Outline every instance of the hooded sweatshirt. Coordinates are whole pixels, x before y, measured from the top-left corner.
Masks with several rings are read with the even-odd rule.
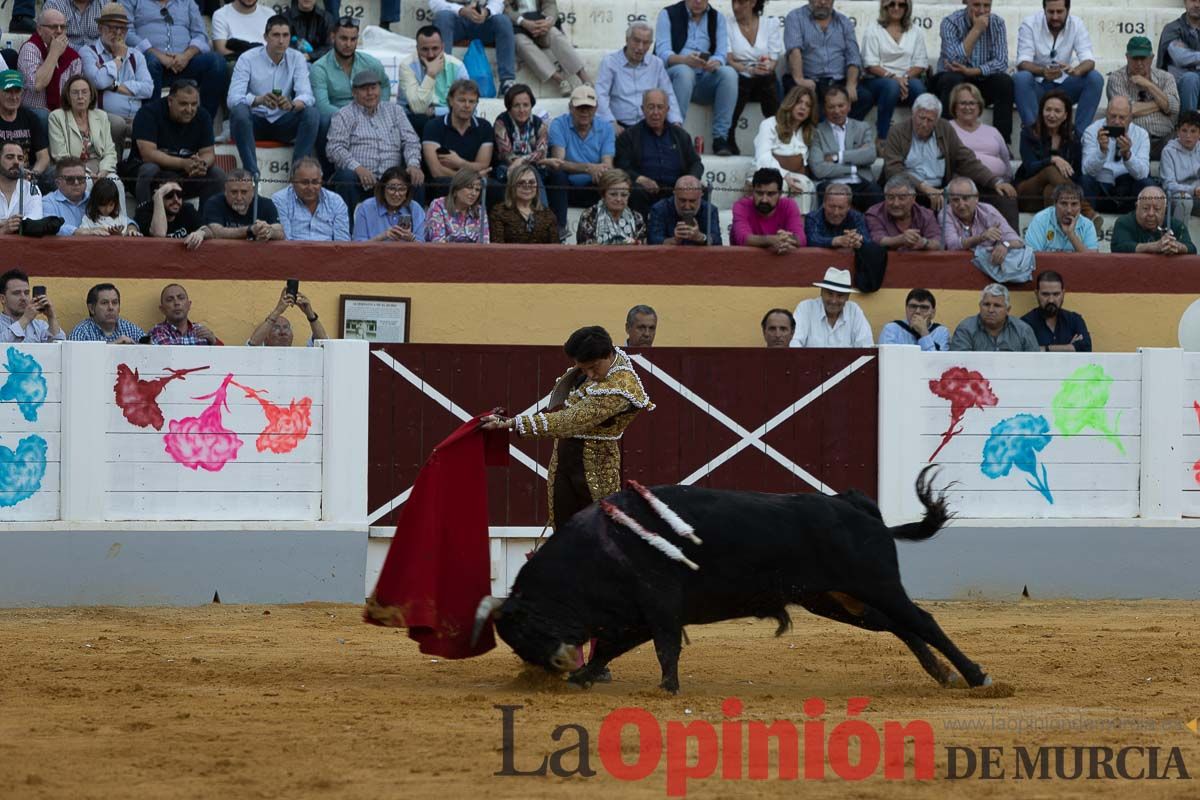
[[[1190,151],[1186,150],[1177,139],[1173,139],[1165,145],[1161,155],[1160,177],[1166,191],[1171,196],[1180,193],[1190,194],[1196,186],[1200,184],[1200,143]]]

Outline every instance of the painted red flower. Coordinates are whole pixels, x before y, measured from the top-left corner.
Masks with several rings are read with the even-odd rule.
[[[993,392],[989,381],[980,373],[960,366],[947,369],[938,380],[929,380],[930,391],[935,395],[951,402],[951,419],[948,428],[942,435],[942,440],[929,459],[931,463],[941,450],[956,434],[963,432],[960,424],[968,410],[975,408],[995,407],[999,400]]]
[[[117,379],[114,385],[115,402],[120,407],[125,418],[134,425],[145,428],[150,427],[160,431],[164,423],[164,416],[157,402],[157,398],[171,381],[176,379],[184,380],[187,373],[210,368],[205,366],[180,370],[166,368],[170,376],[148,380],[140,380],[138,370],[123,363],[117,366]]]
[[[213,472],[220,471],[228,461],[234,460],[243,441],[232,431],[223,426],[221,414],[222,407],[228,410],[226,394],[233,375],[229,373],[214,393],[193,398],[197,400],[213,398],[213,403],[198,416],[169,421],[169,434],[164,435],[166,450],[176,462],[194,470],[201,468]]]
[[[293,399],[287,408],[274,404],[262,397],[266,390],[256,390],[238,383],[232,382],[246,393],[247,397],[251,397],[259,402],[267,419],[267,425],[256,440],[256,447],[259,452],[270,451],[280,454],[288,453],[295,449],[307,435],[312,425],[311,416],[312,399],[306,396],[298,402]]]

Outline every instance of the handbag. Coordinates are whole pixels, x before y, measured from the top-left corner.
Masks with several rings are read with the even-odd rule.
[[[478,39],[472,39],[463,60],[465,66],[471,79],[475,81],[479,87],[481,97],[492,98],[496,96],[496,87],[491,67],[487,59],[482,41]]]
[[[1006,255],[1000,265],[994,265],[991,261],[991,249],[985,245],[980,245],[975,248],[972,264],[994,281],[998,283],[1025,283],[1031,280],[1036,265],[1034,251],[1028,246],[1011,250]]]

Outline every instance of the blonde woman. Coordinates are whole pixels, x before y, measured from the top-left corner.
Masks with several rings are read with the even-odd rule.
[[[877,135],[880,142],[886,140],[895,108],[899,105],[910,105],[915,98],[926,91],[924,79],[930,65],[922,30],[912,24],[912,0],[881,0],[878,18],[865,26],[861,49],[865,73],[863,82],[875,99],[877,114]]]
[[[540,202],[538,177],[535,168],[527,163],[520,163],[509,171],[504,201],[494,206],[489,213],[490,234],[492,243],[558,244],[560,240],[556,216]]]
[[[755,169],[777,169],[783,175],[786,193],[795,197],[801,211],[807,213],[813,206],[816,186],[806,173],[809,147],[816,125],[815,103],[816,97],[813,89],[805,86],[795,86],[786,95],[775,117],[763,120],[755,140]]]
[[[601,196],[600,202],[586,209],[581,216],[577,228],[577,244],[583,245],[594,244],[606,245],[645,244],[647,236],[647,227],[642,215],[628,207],[632,182],[625,170],[611,169],[602,174],[598,182],[598,190]]]
[[[467,167],[457,171],[452,178],[447,196],[433,200],[430,204],[426,215],[425,226],[426,242],[471,243],[489,244],[490,238],[488,218],[482,204],[483,180],[479,172]]]
[[[118,154],[112,138],[109,117],[104,111],[96,109],[96,90],[86,77],[78,75],[68,80],[62,95],[62,107],[51,112],[48,121],[49,147],[51,158],[55,162],[66,157],[75,157],[83,161],[90,177],[103,177],[115,174],[118,158]]]

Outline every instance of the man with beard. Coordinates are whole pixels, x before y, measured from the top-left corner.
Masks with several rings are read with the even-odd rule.
[[[18,234],[22,219],[36,220],[41,219],[43,215],[41,194],[36,193],[36,189],[23,174],[25,154],[21,146],[13,142],[0,143],[0,234]]]
[[[762,333],[767,348],[788,348],[795,329],[795,320],[791,312],[785,309],[776,308],[768,311],[764,316],[761,322]]]
[[[841,348],[865,348],[873,346],[871,326],[858,304],[849,301],[850,294],[860,291],[852,287],[850,271],[829,266],[823,280],[812,284],[820,289],[820,296],[802,301],[798,304],[794,313],[795,331],[790,343],[791,347]]]
[[[325,164],[327,135],[333,116],[340,110],[353,102],[352,80],[360,72],[368,71],[380,76],[386,75],[381,63],[377,58],[359,50],[359,33],[358,20],[352,17],[344,17],[339,19],[333,32],[333,46],[331,50],[313,63],[310,68],[310,82],[317,109],[320,116],[316,146],[317,157]],[[389,103],[391,99],[391,82],[386,80],[380,84],[380,102]]]
[[[1115,253],[1148,253],[1164,255],[1196,254],[1196,248],[1192,240],[1185,220],[1174,218],[1168,224],[1166,220],[1167,200],[1166,194],[1160,187],[1152,186],[1144,189],[1139,193],[1134,211],[1118,218],[1114,226],[1111,250]]]
[[[754,173],[751,180],[752,195],[738,200],[732,210],[731,244],[738,246],[762,247],[780,256],[806,246],[807,241],[804,228],[804,219],[792,198],[782,198],[781,189],[783,181],[781,173],[774,168],[761,168]]]
[[[628,310],[625,328],[627,335],[626,347],[649,347],[653,345],[657,328],[657,314],[651,306],[638,304]]]
[[[101,283],[92,287],[87,293],[86,302],[89,316],[72,330],[69,339],[73,341],[101,341],[113,344],[137,344],[146,334],[140,327],[120,317],[121,296],[117,287],[111,283]]]
[[[1167,70],[1175,78],[1180,98],[1180,113],[1196,110],[1200,96],[1200,56],[1200,0],[1184,0],[1185,11],[1179,18],[1169,23],[1163,28],[1158,45],[1158,68]]]
[[[1175,132],[1176,120],[1180,118],[1180,98],[1176,80],[1169,72],[1152,67],[1153,51],[1149,38],[1137,35],[1128,41],[1126,51],[1126,66],[1109,73],[1105,91],[1109,100],[1117,96],[1130,97],[1133,103],[1132,115],[1134,123],[1149,133],[1151,145],[1151,160],[1159,159],[1163,149]]]
[[[185,288],[178,284],[168,284],[160,293],[160,309],[164,316],[164,321],[155,325],[149,333],[150,343],[157,345],[223,345],[222,341],[202,323],[194,323],[188,320],[192,303]]]
[[[1078,104],[1076,111],[1076,129],[1080,135],[1094,117],[1100,101],[1104,79],[1096,70],[1092,45],[1086,27],[1078,17],[1070,15],[1071,0],[1042,0],[1043,11],[1024,18],[1019,28],[1017,52],[1017,70],[1013,79],[1016,104],[1023,126],[1032,126],[1036,120],[1040,99],[1049,90],[1058,89],[1066,93],[1072,102]],[[1077,66],[1071,67],[1072,60],[1078,60]]]
[[[139,205],[135,211],[134,222],[144,236],[163,238],[186,239],[187,249],[194,249],[200,245],[206,236],[201,227],[201,221],[198,213],[191,205],[184,202],[183,191],[179,184],[173,181],[166,181],[156,189],[151,201]]]
[[[230,172],[225,183],[223,195],[215,195],[206,202],[202,211],[205,238],[261,241],[282,240],[286,238],[275,206],[272,200],[266,197],[255,197],[255,188],[252,175],[245,169],[237,169]]]
[[[194,80],[178,79],[171,85],[168,97],[143,104],[134,118],[132,134],[137,154],[142,162],[137,171],[136,199],[140,204],[150,201],[155,181],[172,180],[181,186],[187,197],[199,196],[203,200],[220,191],[225,175],[214,163],[216,159],[212,119],[208,111],[200,107],[201,96]]]
[[[1058,272],[1047,270],[1037,276],[1035,290],[1038,307],[1021,317],[1032,329],[1038,343],[1043,351],[1092,352],[1092,341],[1082,315],[1063,309],[1064,297],[1063,278]]]
[[[905,306],[905,320],[896,320],[885,325],[880,335],[879,344],[892,344],[919,345],[922,351],[949,351],[949,329],[933,321],[936,311],[936,301],[934,296],[928,289],[914,288],[907,294]]]
[[[1003,284],[991,283],[982,290],[978,314],[963,320],[956,328],[950,343],[950,351],[1006,352],[1035,352],[1041,350],[1032,329],[1026,322],[1010,316],[1011,303],[1008,289]]]
[[[32,296],[28,274],[14,268],[0,275],[0,343],[47,343],[65,340],[65,334],[58,323],[55,310],[48,295]],[[40,315],[45,315],[45,321],[36,318]]]
[[[1056,185],[1053,196],[1054,205],[1040,211],[1032,219],[1026,231],[1025,243],[1036,252],[1075,252],[1082,253],[1098,251],[1098,240],[1094,225],[1089,219],[1081,216],[1081,190],[1077,185],[1070,183]]]
[[[861,121],[873,105],[874,99],[870,92],[858,85],[863,64],[856,38],[854,22],[844,14],[833,10],[833,0],[811,0],[808,4],[790,11],[784,19],[784,47],[787,60],[787,69],[782,79],[785,93],[797,84],[812,89],[816,95],[819,111],[823,106],[824,93],[833,85],[844,87],[851,105],[850,116]]]

